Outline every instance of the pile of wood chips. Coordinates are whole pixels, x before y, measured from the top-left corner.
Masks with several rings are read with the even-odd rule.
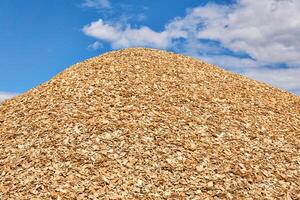
[[[131,48],[105,54],[74,65],[46,83],[0,105],[0,199],[186,199],[300,199],[300,97],[249,79],[195,59],[163,51],[141,48]]]

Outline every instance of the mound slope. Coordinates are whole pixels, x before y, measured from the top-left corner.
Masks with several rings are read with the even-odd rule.
[[[108,53],[74,65],[46,83],[22,95],[7,101],[0,105],[0,191],[3,199],[109,199],[168,199],[172,198],[205,199],[244,199],[268,199],[279,198],[296,199],[300,197],[300,98],[289,93],[223,70],[217,67],[195,59],[163,51],[140,48],[133,48]]]

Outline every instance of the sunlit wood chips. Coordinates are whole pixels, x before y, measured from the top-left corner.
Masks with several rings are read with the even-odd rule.
[[[0,199],[200,199],[300,199],[300,98],[292,94],[223,70],[217,67],[192,58],[162,51],[140,48],[133,48],[108,53],[74,65],[46,83],[0,105]]]

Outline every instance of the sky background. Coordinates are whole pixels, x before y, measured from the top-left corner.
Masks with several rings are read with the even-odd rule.
[[[0,101],[26,91],[48,80],[69,66],[76,63],[111,50],[129,47],[141,46],[168,50],[195,57],[220,66],[228,70],[242,74],[257,80],[265,82],[300,95],[300,0],[262,0],[258,1],[250,0],[182,0],[178,1],[170,0],[47,0],[0,0]]]

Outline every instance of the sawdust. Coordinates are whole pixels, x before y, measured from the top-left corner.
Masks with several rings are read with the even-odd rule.
[[[229,72],[195,59],[162,51],[140,48],[133,48],[108,53],[72,66],[48,82],[22,95],[7,101],[0,105],[0,199],[181,199],[300,199],[300,98],[289,93]]]

